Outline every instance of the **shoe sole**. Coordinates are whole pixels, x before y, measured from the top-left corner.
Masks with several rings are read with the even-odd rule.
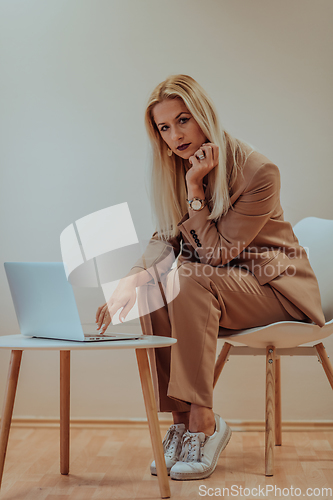
[[[171,471],[170,475],[171,479],[178,480],[188,480],[203,479],[211,475],[214,471],[217,465],[218,459],[221,453],[225,448],[229,442],[232,434],[230,427],[227,425],[225,432],[214,455],[211,466],[206,470],[198,473],[192,472],[184,473],[186,472],[173,472]]]

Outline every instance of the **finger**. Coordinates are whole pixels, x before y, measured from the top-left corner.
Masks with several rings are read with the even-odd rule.
[[[213,158],[216,165],[218,163],[219,153],[219,148],[216,144],[212,143],[206,143],[202,145],[202,149],[204,145],[205,146],[210,146],[212,149],[213,154]]]
[[[108,307],[106,311],[104,316],[102,328],[100,333],[103,334],[106,330],[107,328],[110,324],[116,312],[121,308],[121,304],[118,302],[113,302],[111,306]]]
[[[213,155],[214,161],[216,165],[218,164],[219,154],[219,147],[217,145],[213,144],[211,146],[213,151]]]
[[[104,309],[102,309],[99,314],[98,318],[97,319],[97,324],[99,328],[103,320],[104,316]]]
[[[97,321],[98,328],[97,328],[98,330],[101,326],[104,320],[105,313],[107,310],[107,305],[105,305],[105,306],[101,311]]]
[[[203,148],[199,148],[195,153],[194,156],[200,161],[201,161],[204,159],[202,157],[201,160],[200,159],[200,157],[205,156],[205,153]]]
[[[203,150],[207,160],[212,162],[213,160],[213,150],[211,146],[209,145],[205,145],[200,148]]]
[[[100,315],[101,310],[105,307],[106,304],[104,304],[98,308],[96,314],[96,322],[97,322]]]
[[[107,315],[104,319],[103,324],[101,328],[100,334],[101,332],[101,334],[105,333],[106,329],[107,329],[111,322],[111,319],[109,315]]]
[[[107,308],[105,314],[104,313],[103,323],[108,326],[111,322],[113,317],[116,313],[121,308],[123,304],[117,301],[113,302],[111,303],[113,304],[107,304]]]
[[[99,333],[104,333],[107,328],[111,322],[112,319],[109,313],[109,310],[106,308],[103,319],[101,327],[101,332]]]
[[[189,162],[193,165],[191,166],[196,166],[200,165],[200,160],[199,162],[198,158],[194,155],[190,157],[189,160]]]
[[[119,314],[119,318],[122,323],[125,319],[127,315],[134,305],[136,301],[136,298],[132,299],[134,300],[129,300],[125,307],[122,310]]]
[[[216,144],[209,142],[205,142],[207,143],[203,143],[201,147],[209,146],[210,147],[214,148],[218,148],[218,146],[216,146]]]

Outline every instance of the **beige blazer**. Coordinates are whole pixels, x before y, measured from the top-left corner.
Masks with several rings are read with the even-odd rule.
[[[142,257],[132,267],[130,274],[134,274],[143,268],[150,272],[152,279],[148,284],[153,284],[156,279],[160,280],[169,271],[174,259],[170,258],[171,254],[178,258],[178,266],[187,261],[198,262],[215,266],[240,266],[247,269],[255,275],[261,285],[269,285],[287,311],[293,314],[295,306],[306,314],[310,320],[321,326],[325,325],[325,320],[321,305],[318,283],[304,248],[300,246],[290,223],[284,220],[283,211],[280,202],[280,176],[278,167],[261,153],[253,151],[248,158],[241,173],[239,173],[231,191],[231,206],[227,213],[216,222],[207,219],[210,212],[208,206],[189,217],[187,212],[178,223],[180,234],[166,243],[159,240],[155,231]]]

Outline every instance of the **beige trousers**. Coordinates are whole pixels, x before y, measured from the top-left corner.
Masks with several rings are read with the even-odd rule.
[[[305,320],[309,319],[296,307],[294,316],[285,310],[269,285],[260,285],[254,275],[244,269],[236,267],[215,267],[205,264],[190,262],[185,262],[168,274],[165,280],[154,286],[143,286],[138,289],[138,306],[150,312],[141,316],[140,320],[143,333],[176,338],[178,342],[170,347],[151,350],[150,356],[153,372],[155,394],[159,412],[188,411],[191,403],[212,408],[213,394],[213,380],[219,327],[230,329],[243,329],[286,320]]]

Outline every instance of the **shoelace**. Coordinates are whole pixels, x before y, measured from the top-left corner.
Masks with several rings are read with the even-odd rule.
[[[185,462],[201,462],[201,449],[204,443],[200,441],[198,435],[187,432],[183,436],[182,449],[179,460]]]
[[[179,439],[179,431],[173,424],[169,429],[163,441],[163,448],[164,454],[172,458],[173,453],[174,455],[175,448],[181,444],[181,439]]]

